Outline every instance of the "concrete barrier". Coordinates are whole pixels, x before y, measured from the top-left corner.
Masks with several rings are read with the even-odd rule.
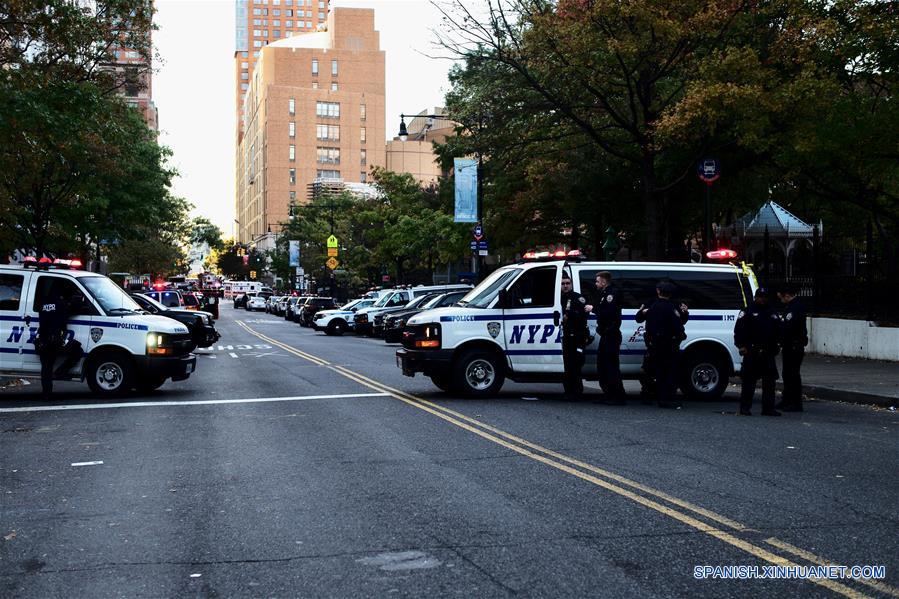
[[[831,318],[808,318],[809,344],[806,351],[827,355],[853,357],[882,360],[899,361],[899,327],[879,327],[869,321],[835,319]]]

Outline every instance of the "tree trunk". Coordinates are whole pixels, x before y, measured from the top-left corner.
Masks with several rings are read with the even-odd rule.
[[[642,180],[642,190],[647,228],[646,247],[648,260],[662,260],[664,256],[664,233],[663,229],[664,209],[662,198],[655,192],[654,154],[650,153],[644,153],[641,176]]]

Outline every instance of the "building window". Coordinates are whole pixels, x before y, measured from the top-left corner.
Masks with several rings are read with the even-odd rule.
[[[318,101],[316,104],[316,116],[326,118],[340,118],[339,110],[340,104],[335,102],[324,102]]]
[[[277,20],[271,20],[271,26],[274,27],[280,27],[280,20],[275,19]]]
[[[325,8],[325,4],[324,0],[319,0],[318,4],[318,8],[320,9],[324,9]]]
[[[245,90],[244,91],[248,89],[248,84],[246,83],[241,83],[241,90]]]
[[[366,141],[366,129],[367,128],[364,127],[360,128],[360,141],[363,143],[367,142]]]
[[[290,146],[289,144],[289,160],[291,161],[295,161],[296,159],[296,149],[295,145],[291,144]]]
[[[254,47],[258,47],[256,48],[262,47],[262,45],[263,45],[261,40],[254,40],[253,43]]]
[[[316,126],[316,137],[318,140],[333,141],[339,141],[339,126],[335,125],[326,125],[320,124]]]
[[[290,139],[295,137],[295,122],[292,121],[288,123],[288,131]]]
[[[317,170],[317,178],[329,180],[340,179],[340,170]]]
[[[285,11],[285,16],[292,17],[293,15],[293,10],[289,9],[288,9],[286,10]],[[291,26],[291,21],[286,21],[287,25],[285,26]]]
[[[253,11],[253,15],[259,16],[262,15],[262,9],[256,8],[254,8]]]
[[[317,59],[313,59],[312,62],[312,74],[314,75],[318,75],[319,70],[318,61]]]
[[[288,109],[289,115],[295,115],[295,99],[293,98],[289,98],[288,103]]]
[[[280,30],[272,30],[272,37],[275,38],[279,38],[281,37],[281,33]]]
[[[285,26],[286,28],[290,28],[294,25],[293,24],[292,20],[285,20]],[[292,11],[288,11],[286,12],[290,12]],[[289,14],[288,16],[290,16]]]
[[[291,202],[291,203],[295,201],[296,199],[296,191],[290,191],[289,194],[289,199]]]
[[[360,164],[364,167],[367,163],[367,153],[365,149],[361,149],[360,160]]]
[[[294,168],[290,168],[289,171],[289,184],[293,185],[296,184],[296,169]]]
[[[332,59],[331,64],[331,72],[332,76],[337,76],[338,74],[338,62],[336,59]]]
[[[262,37],[263,35],[263,31],[258,29],[254,29],[256,30],[253,30],[253,35],[256,37]]]
[[[360,182],[362,183],[366,183],[367,181],[367,173],[363,171],[364,172],[360,172]]]
[[[247,71],[243,71],[241,74],[241,79],[244,80],[248,80],[249,76],[248,72]]]
[[[249,54],[247,51],[243,51],[242,53],[241,51],[241,56],[244,58],[248,58]]]
[[[332,82],[331,85],[331,91],[338,91],[338,83],[336,82]]]
[[[340,164],[340,150],[337,148],[331,148],[317,147],[317,162],[325,164]]]
[[[321,22],[322,21],[326,18],[325,17],[324,13],[320,12],[318,14],[318,18]]]
[[[249,63],[247,62],[242,62],[241,64],[241,68],[244,69],[248,69],[249,67]]]
[[[360,120],[364,121],[365,119],[366,121],[366,105],[361,103],[360,108]]]
[[[272,15],[275,16],[280,16],[281,12],[279,9],[273,9],[272,11]]]
[[[319,86],[317,81],[313,81],[315,82],[312,82],[312,89],[319,89]]]

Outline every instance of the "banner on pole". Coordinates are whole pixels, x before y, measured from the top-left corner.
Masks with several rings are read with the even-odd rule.
[[[454,162],[455,182],[455,199],[454,222],[478,222],[478,203],[477,190],[478,186],[477,159],[455,158]]]
[[[289,267],[300,267],[300,254],[299,241],[295,240],[289,240]]]

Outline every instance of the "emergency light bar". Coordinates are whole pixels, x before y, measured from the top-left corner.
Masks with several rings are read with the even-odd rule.
[[[522,255],[522,261],[529,261],[556,260],[565,259],[572,261],[584,260],[586,257],[580,249],[566,250],[561,248],[553,251],[543,251],[529,250]]]
[[[78,269],[82,267],[82,263],[80,259],[52,259],[48,257],[42,257],[38,259],[32,256],[28,256],[22,259],[22,267],[31,268],[35,268],[43,270],[47,270],[52,267],[58,269]]]
[[[733,259],[737,257],[737,252],[733,250],[729,249],[718,249],[720,250],[710,251],[706,253],[706,257],[711,260],[726,260]]]

